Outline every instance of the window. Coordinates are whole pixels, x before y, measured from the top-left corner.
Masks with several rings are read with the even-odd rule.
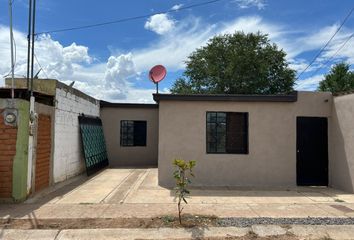
[[[229,153],[244,154],[248,154],[248,113],[234,112],[207,112],[207,130],[206,128],[207,136],[207,153]]]
[[[123,146],[146,146],[146,128],[147,124],[146,121],[138,121],[126,120],[122,120],[121,122],[120,135],[120,145]]]

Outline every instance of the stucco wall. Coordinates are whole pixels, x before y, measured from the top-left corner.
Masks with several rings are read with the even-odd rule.
[[[82,153],[78,118],[79,114],[83,113],[87,115],[95,116],[99,116],[99,102],[88,98],[80,97],[75,94],[68,88],[57,88],[56,91],[55,102],[56,100],[55,113],[54,138],[53,179],[55,183],[62,181],[79,174],[85,170],[84,160]]]
[[[332,124],[330,146],[330,154],[331,184],[334,187],[350,192],[354,192],[354,93],[349,95],[339,96],[334,98],[332,112]]]
[[[195,185],[218,186],[296,186],[296,116],[305,116],[329,117],[331,113],[332,95],[328,93],[299,92],[297,102],[290,103],[280,102],[228,102],[206,101],[160,101],[159,110],[159,142],[158,151],[159,155],[158,162],[159,184],[163,186],[170,186],[174,183],[172,176],[172,159],[177,158],[182,158],[186,160],[197,160],[197,165],[195,171],[196,178],[193,180]],[[206,111],[224,111],[249,112],[249,154],[245,155],[239,154],[206,154]]]
[[[158,108],[131,108],[109,107],[101,108],[101,119],[102,119],[107,149],[110,167],[127,166],[156,166],[157,164],[158,129]],[[147,121],[147,146],[123,147],[120,146],[120,120],[142,120]]]

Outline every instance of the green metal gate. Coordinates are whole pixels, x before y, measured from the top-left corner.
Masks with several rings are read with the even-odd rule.
[[[86,170],[88,176],[100,170],[108,165],[108,160],[105,142],[101,119],[99,117],[95,117],[87,116],[83,114],[79,116],[80,131],[81,135],[83,152],[85,160]]]

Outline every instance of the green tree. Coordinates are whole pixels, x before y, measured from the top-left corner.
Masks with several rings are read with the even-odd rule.
[[[354,72],[349,70],[349,64],[343,62],[337,64],[332,67],[330,73],[326,75],[324,80],[322,80],[319,84],[318,90],[323,91],[329,91],[333,93],[344,92],[354,90]]]
[[[268,39],[268,36],[260,33],[261,32],[246,34],[242,32],[237,32],[234,34],[228,34],[216,36],[209,41],[206,46],[200,48],[193,52],[188,58],[186,62],[186,69],[182,78],[177,79],[172,87],[171,92],[177,94],[224,94],[274,94],[292,92],[295,81],[295,71],[289,68],[285,58],[286,54],[283,50],[279,50],[277,46]]]

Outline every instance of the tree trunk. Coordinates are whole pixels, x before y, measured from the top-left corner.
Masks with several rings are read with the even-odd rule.
[[[178,207],[179,221],[180,225],[182,225],[181,212],[181,199],[180,197],[178,203]]]

